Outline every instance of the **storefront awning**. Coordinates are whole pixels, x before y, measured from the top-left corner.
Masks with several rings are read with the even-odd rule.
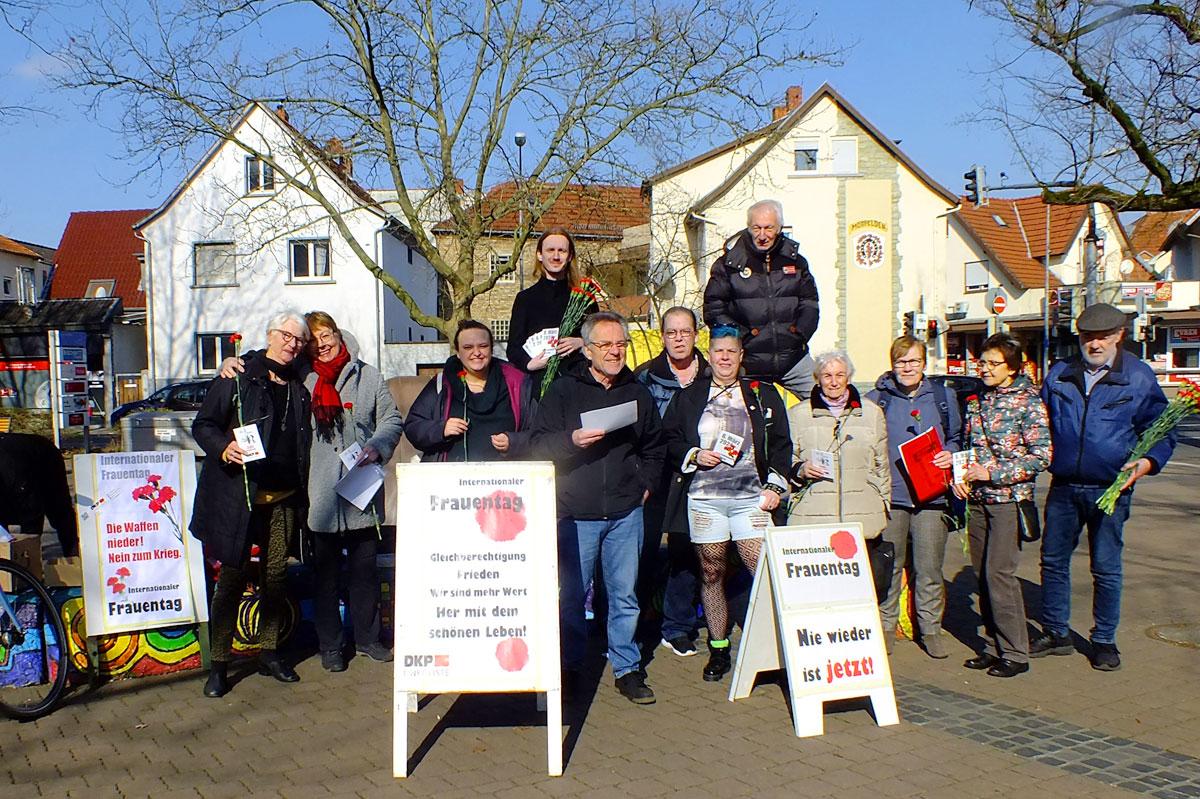
[[[1194,308],[1160,312],[1150,311],[1151,320],[1156,324],[1193,324],[1200,323],[1200,308]]]
[[[963,320],[950,322],[948,332],[953,333],[983,333],[987,331],[988,324],[987,320]]]
[[[1042,314],[1026,314],[1003,319],[1004,322],[1010,330],[1027,331],[1033,332],[1042,330],[1045,324],[1044,318]]]

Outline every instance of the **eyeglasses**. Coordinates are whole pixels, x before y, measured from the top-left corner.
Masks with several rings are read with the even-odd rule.
[[[323,332],[314,338],[319,346],[331,345],[337,342],[338,338],[338,334],[330,332]]]
[[[276,328],[273,332],[279,333],[283,339],[285,344],[290,345],[295,342],[306,343],[308,339],[302,335],[298,336],[285,330]]]
[[[588,342],[589,346],[596,348],[600,353],[607,353],[612,350],[624,351],[628,348],[631,342],[627,340],[612,342]]]
[[[687,330],[668,330],[663,332],[664,338],[671,339],[682,339],[695,336],[697,332],[693,329],[689,329]]]
[[[979,361],[981,368],[985,368],[989,370],[994,370],[1006,364],[1006,361],[1002,360],[995,361],[991,360],[983,360]]]
[[[894,366],[897,368],[914,368],[922,366],[925,361],[922,359],[902,359],[894,362]]]

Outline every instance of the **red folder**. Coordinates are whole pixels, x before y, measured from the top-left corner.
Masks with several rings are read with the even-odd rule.
[[[933,463],[933,457],[944,449],[943,444],[936,429],[932,428],[900,445],[899,450],[902,463],[909,477],[915,495],[913,498],[916,503],[923,504],[941,496],[950,488],[950,471],[936,467]]]

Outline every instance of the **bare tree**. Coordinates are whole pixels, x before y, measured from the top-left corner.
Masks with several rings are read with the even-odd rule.
[[[232,140],[232,126],[248,100],[285,100],[295,127],[317,142],[337,136],[359,175],[395,189],[397,210],[446,288],[447,308],[421,308],[401,285],[354,243],[336,207],[314,181],[279,171],[327,211],[364,265],[398,297],[418,323],[447,333],[471,311],[472,302],[514,267],[478,278],[474,270],[474,247],[493,221],[524,207],[526,224],[515,236],[514,251],[519,253],[537,219],[572,181],[630,179],[640,153],[668,159],[718,131],[740,130],[767,102],[761,79],[772,72],[833,58],[830,50],[808,50],[799,43],[807,21],[785,0],[543,0],[188,0],[166,4],[149,1],[102,5],[89,25],[67,24],[67,37],[50,49],[71,66],[62,86],[88,92],[94,104],[116,104],[139,169],[175,168],[215,139]],[[510,116],[532,121],[533,162],[517,177],[510,140]],[[451,258],[439,252],[427,230],[431,207],[444,208],[460,241]],[[490,183],[514,178],[552,191],[519,191],[502,203],[478,203]],[[271,159],[239,142],[251,155]]]
[[[1200,2],[1131,2],[1127,0],[974,0],[970,4],[1011,25],[1028,44],[1030,51],[999,68],[991,109],[993,118],[1008,128],[1032,172],[1045,184],[1065,176],[1077,185],[1069,191],[1044,191],[1048,201],[1060,203],[1104,202],[1120,210],[1171,210],[1200,207]]]

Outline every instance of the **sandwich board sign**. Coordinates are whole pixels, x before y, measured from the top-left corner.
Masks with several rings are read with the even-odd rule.
[[[418,694],[537,692],[546,696],[548,771],[554,777],[562,774],[562,738],[555,481],[553,464],[547,462],[398,464],[397,469],[397,506],[403,518],[397,529],[395,588],[394,724],[393,776],[399,778],[408,776],[408,712],[416,712]]]
[[[751,598],[729,696],[730,702],[749,696],[758,672],[786,668],[796,736],[823,735],[823,702],[869,696],[879,726],[896,725],[899,720],[870,567],[860,524],[813,525],[767,528],[766,533],[766,561],[761,561],[753,584]]]

